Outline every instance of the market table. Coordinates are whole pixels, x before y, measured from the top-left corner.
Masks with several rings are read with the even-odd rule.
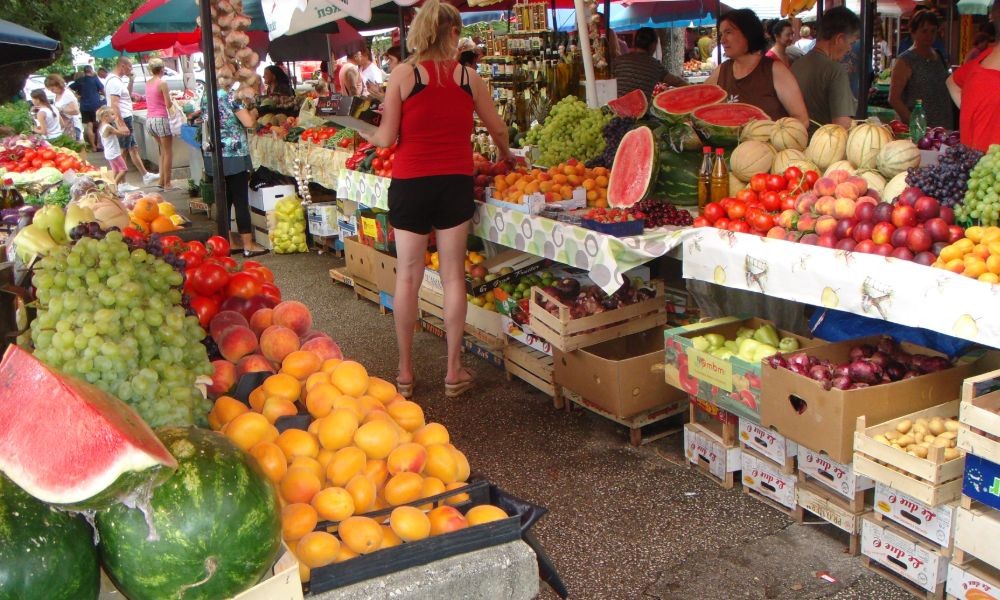
[[[335,150],[307,142],[292,143],[270,135],[250,135],[249,140],[250,155],[255,169],[262,166],[287,176],[295,177],[295,159],[301,159],[302,163],[310,166],[311,180],[328,189],[337,189],[339,176],[345,170],[343,166],[352,153],[342,150]]]

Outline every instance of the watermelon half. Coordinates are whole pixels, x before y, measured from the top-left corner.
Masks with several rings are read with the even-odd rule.
[[[707,143],[713,146],[732,148],[738,144],[741,128],[752,121],[769,119],[768,115],[758,107],[743,103],[721,103],[702,107],[693,111],[691,115],[695,126]]]
[[[177,463],[153,432],[132,408],[93,385],[56,372],[19,347],[11,344],[0,363],[0,471],[34,497],[51,504],[83,510],[105,508],[145,486],[155,485],[176,468]]]
[[[647,197],[652,190],[652,183],[658,170],[657,155],[657,141],[649,127],[641,126],[630,131],[623,137],[615,154],[615,158],[608,183],[607,198],[610,206],[619,207],[630,207]]]
[[[655,96],[651,105],[651,110],[656,117],[669,123],[678,123],[686,120],[693,111],[702,107],[719,103],[726,99],[728,93],[720,87],[712,84],[698,84],[694,85],[669,89]]]
[[[648,101],[644,92],[639,89],[637,89],[616,99],[609,101],[607,105],[617,116],[639,119],[643,118],[646,114],[648,109]]]

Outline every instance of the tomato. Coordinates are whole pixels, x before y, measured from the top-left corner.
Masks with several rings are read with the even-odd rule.
[[[244,271],[251,268],[264,267],[260,262],[252,260],[245,260],[242,264],[242,268]]]
[[[730,223],[727,230],[742,233],[750,233],[750,228],[749,224],[745,221],[741,220],[737,220]]]
[[[223,289],[228,281],[229,275],[224,266],[211,262],[207,262],[195,268],[192,276],[192,286],[197,293],[206,296],[210,296]]]
[[[706,227],[711,225],[707,219],[703,216],[699,216],[694,219],[693,223],[693,227]]]
[[[32,149],[28,149],[23,153],[21,160],[27,161],[29,162],[38,156],[36,151]]]
[[[239,271],[239,266],[233,258],[228,256],[223,257],[214,257],[215,262],[223,266],[230,273],[235,273]]]
[[[758,196],[756,192],[750,189],[741,189],[736,194],[736,198],[743,201],[748,204],[758,201]]]
[[[179,254],[187,249],[187,248],[182,239],[175,235],[168,235],[160,238],[161,245],[164,251],[173,254]]]
[[[190,250],[186,250],[178,254],[178,257],[185,262],[185,267],[196,267],[201,265],[204,257]]]
[[[719,229],[728,229],[731,222],[727,217],[721,217],[713,223],[713,226]]]
[[[816,171],[810,170],[804,174],[804,183],[805,181],[804,189],[811,190],[815,183],[819,179],[819,175]]]
[[[249,273],[236,273],[231,276],[226,285],[226,294],[230,297],[237,297],[247,299],[259,294],[261,290],[261,282],[253,275]]]
[[[263,283],[274,283],[274,276],[270,269],[262,266],[254,267],[248,269],[244,266],[242,272],[250,274]]]
[[[382,159],[383,161],[391,156],[393,151],[388,148],[379,148],[376,152],[378,158]]]
[[[379,158],[375,158],[372,162],[372,168],[376,171],[381,171],[383,167],[383,159]]]
[[[30,161],[30,166],[36,169],[40,168],[43,164],[44,162],[42,158],[35,158]]]
[[[211,237],[206,241],[205,246],[207,252],[216,257],[228,257],[230,252],[230,245],[228,241],[221,236],[216,235]]]
[[[786,190],[792,192],[802,191],[801,179],[788,179],[787,181]]]
[[[205,296],[195,296],[190,300],[191,307],[198,319],[200,324],[203,328],[207,329],[211,320],[219,311],[219,303],[213,297]]]
[[[750,219],[750,224],[753,228],[755,230],[760,233],[765,233],[774,226],[774,219],[772,215],[766,212],[756,212]]]
[[[703,215],[710,224],[715,222],[720,218],[724,216],[725,212],[721,205],[716,202],[710,202],[705,205],[703,212]]]
[[[794,166],[789,166],[784,172],[784,176],[788,181],[793,179],[798,180],[802,178],[803,174],[801,169]]]
[[[37,154],[44,160],[51,160],[55,159],[56,155],[55,151],[51,149],[46,149]]]
[[[273,300],[276,302],[280,303],[282,299],[280,289],[272,283],[261,283],[260,295]]]
[[[746,213],[746,203],[741,200],[734,199],[727,209],[727,216],[732,220],[742,219]]]
[[[768,174],[764,173],[752,175],[750,182],[750,188],[754,191],[758,193],[764,192],[768,189],[767,186]]]
[[[787,183],[783,175],[776,174],[772,174],[767,176],[767,180],[766,185],[767,189],[773,191],[779,191],[785,189]]]
[[[779,197],[781,204],[780,208],[782,211],[791,209],[794,210],[796,206],[796,197],[791,195],[783,196],[782,197],[779,193]]]
[[[761,199],[764,210],[771,212],[781,210],[781,202],[778,192],[768,191],[761,194]]]
[[[187,250],[193,252],[203,258],[208,254],[207,250],[204,244],[199,241],[196,240],[187,242]]]

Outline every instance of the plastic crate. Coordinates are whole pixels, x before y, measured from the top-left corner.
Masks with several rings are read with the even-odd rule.
[[[585,228],[616,237],[625,237],[639,235],[643,233],[645,227],[643,218],[630,221],[607,223],[600,222],[588,219],[581,219],[581,226]]]

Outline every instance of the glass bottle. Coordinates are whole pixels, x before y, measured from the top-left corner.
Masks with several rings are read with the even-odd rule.
[[[703,160],[698,175],[698,202],[699,214],[703,214],[705,206],[711,199],[711,179],[713,168],[712,150],[710,146],[703,146]]]
[[[718,202],[729,196],[729,178],[724,156],[724,149],[716,148],[716,156],[713,164],[710,181],[710,196],[712,202]]]
[[[916,144],[924,137],[927,127],[926,116],[924,110],[922,99],[917,99],[914,107],[911,113],[909,124],[909,133],[911,141]]]

